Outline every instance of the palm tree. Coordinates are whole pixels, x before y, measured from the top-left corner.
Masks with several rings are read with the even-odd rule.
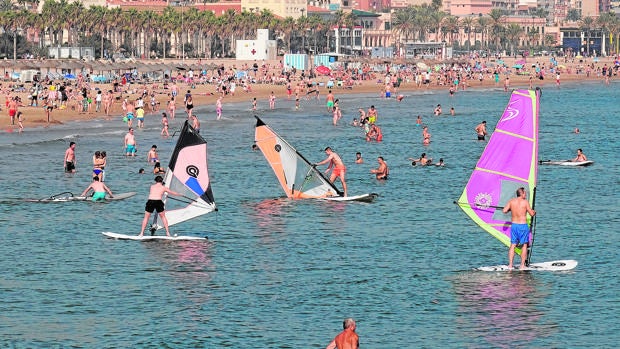
[[[470,51],[471,49],[471,32],[475,21],[473,17],[464,17],[461,21],[461,26],[463,29],[467,34],[467,43],[468,41],[467,50]]]
[[[590,46],[589,48],[591,34],[591,30],[595,28],[595,20],[591,17],[588,17],[590,16],[582,18],[579,22],[579,27],[582,31],[584,35],[584,39],[586,40],[586,54],[590,55]]]
[[[505,34],[507,39],[511,46],[511,50],[512,54],[516,57],[515,45],[518,48],[520,39],[524,33],[524,29],[518,24],[514,23],[510,23],[505,29]]]
[[[478,17],[477,22],[477,28],[480,30],[481,34],[481,48],[486,49],[487,49],[488,45],[486,44],[485,37],[485,33],[487,33],[491,24],[491,19],[490,17],[482,16],[483,17]]]
[[[614,23],[618,21],[615,12],[607,12],[609,13],[604,13],[599,16],[596,21],[597,26],[602,30],[603,34],[609,36],[609,45],[612,46],[612,41],[613,35],[611,29]],[[604,41],[604,36],[603,39]]]
[[[491,19],[491,26],[492,32],[495,38],[495,43],[496,41],[495,47],[496,51],[501,49],[501,40],[503,36],[504,28],[505,17],[502,10],[496,9],[492,9],[489,15]]]

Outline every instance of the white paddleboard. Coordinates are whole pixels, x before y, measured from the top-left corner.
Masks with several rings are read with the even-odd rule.
[[[323,200],[334,201],[355,201],[368,202],[372,202],[375,198],[379,196],[378,194],[374,193],[368,193],[370,194],[365,194],[354,196],[348,196],[344,197],[338,196],[319,198]]]
[[[537,263],[532,263],[525,269],[519,269],[518,264],[514,269],[509,269],[507,265],[501,265],[481,267],[474,269],[480,271],[522,271],[520,270],[529,271],[565,271],[574,269],[579,263],[575,260],[558,260],[556,261],[545,262]]]
[[[204,237],[194,236],[165,236],[158,235],[152,236],[149,234],[141,236],[135,235],[131,235],[121,234],[110,232],[102,232],[103,235],[109,238],[120,240],[146,241],[204,241],[208,241],[208,238]]]
[[[541,160],[540,159],[539,164],[544,165],[548,165],[565,166],[574,167],[581,166],[583,167],[592,165],[595,161],[585,161],[577,162],[562,160]]]

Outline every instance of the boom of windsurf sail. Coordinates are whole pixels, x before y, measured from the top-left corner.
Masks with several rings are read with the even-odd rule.
[[[535,91],[529,90],[517,90],[512,93],[510,100],[476,166],[464,190],[457,203],[462,210],[479,226],[507,246],[510,246],[510,234],[511,216],[503,213],[502,209],[511,198],[515,197],[516,190],[521,187],[525,188],[530,205],[534,206],[535,189],[537,178],[538,154],[538,124],[540,89]],[[533,240],[530,234],[530,246]]]
[[[172,196],[165,197],[166,215],[169,226],[171,226],[216,210],[215,202],[208,173],[207,156],[207,141],[201,136],[185,121],[169,163],[164,179],[164,185],[172,190],[183,195],[182,197]],[[156,224],[157,215],[155,215],[153,226],[158,229],[162,227]]]
[[[339,190],[319,171],[293,147],[268,126],[257,116],[255,116],[257,120],[255,130],[255,143],[261,151],[273,170],[287,197],[292,198],[322,198],[332,196],[343,196],[343,193]]]

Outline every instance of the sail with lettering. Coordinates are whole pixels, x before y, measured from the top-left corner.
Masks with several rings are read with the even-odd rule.
[[[465,213],[469,217],[485,231],[493,236],[506,246],[510,246],[510,236],[511,216],[502,212],[503,208],[510,199],[515,197],[516,190],[521,187],[525,188],[530,205],[534,208],[535,193],[538,165],[538,143],[539,111],[540,89],[534,90],[517,90],[512,93],[510,100],[479,160],[466,186],[457,202],[459,206]],[[531,230],[530,237],[530,247],[533,241],[534,219],[530,221]]]
[[[164,179],[164,185],[174,191],[183,195],[181,196],[165,196],[166,217],[170,226],[207,214],[217,209],[214,198],[208,171],[207,152],[207,142],[189,123],[185,121],[168,165]],[[152,230],[162,228],[161,224],[157,224],[158,215],[154,215]]]
[[[257,121],[255,128],[255,143],[261,151],[273,170],[287,197],[296,199],[301,198],[315,198],[342,197],[343,193],[335,187],[332,183],[292,146],[280,136],[257,116],[255,116]]]

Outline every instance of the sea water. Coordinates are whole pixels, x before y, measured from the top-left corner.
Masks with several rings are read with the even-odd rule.
[[[111,121],[72,122],[46,129],[28,129],[22,134],[0,133],[1,255],[0,348],[323,348],[340,331],[343,318],[355,317],[362,348],[487,348],[520,346],[538,348],[615,347],[620,340],[618,332],[618,243],[619,171],[617,84],[587,83],[544,88],[541,106],[540,129],[540,159],[569,159],[581,148],[596,164],[585,168],[540,167],[535,209],[538,215],[533,261],[576,259],[580,265],[571,272],[531,272],[489,273],[472,271],[474,267],[506,263],[507,248],[473,224],[452,202],[459,197],[486,143],[477,141],[473,128],[484,119],[491,134],[510,96],[499,89],[459,91],[453,98],[445,91],[406,91],[403,102],[382,99],[375,95],[338,95],[344,118],[334,127],[322,101],[302,101],[298,111],[293,102],[278,98],[276,110],[268,110],[268,101],[259,101],[258,115],[313,163],[324,159],[324,147],[331,146],[345,160],[349,195],[373,192],[381,194],[374,203],[341,203],[286,199],[262,153],[252,150],[255,120],[249,103],[224,105],[224,119],[215,122],[214,106],[198,106],[202,134],[209,142],[209,171],[219,211],[172,227],[173,234],[209,236],[209,242],[147,243],[106,239],[101,231],[138,234],[153,174],[145,153],[156,143],[163,164],[167,163],[177,138],[160,138],[159,116],[146,115],[146,129],[137,131],[138,158],[125,158],[122,146],[126,127],[118,116]],[[78,195],[90,182],[92,155],[97,150],[108,151],[106,184],[116,193],[135,191],[139,194],[124,201],[108,202],[28,203],[21,198],[43,198],[68,190]],[[367,144],[361,129],[348,125],[361,108],[368,109],[372,103],[378,110],[385,141]],[[70,141],[77,142],[77,174],[63,174],[63,154]],[[408,159],[424,152],[435,161],[443,157],[446,167],[412,167]],[[390,180],[379,183],[370,172],[382,155],[390,166]],[[419,113],[432,135],[432,144],[423,147],[420,127],[414,123]],[[443,106],[443,116],[431,116],[437,103]],[[365,164],[353,163],[357,151],[362,153]],[[182,119],[171,120],[171,131],[180,128]]]

